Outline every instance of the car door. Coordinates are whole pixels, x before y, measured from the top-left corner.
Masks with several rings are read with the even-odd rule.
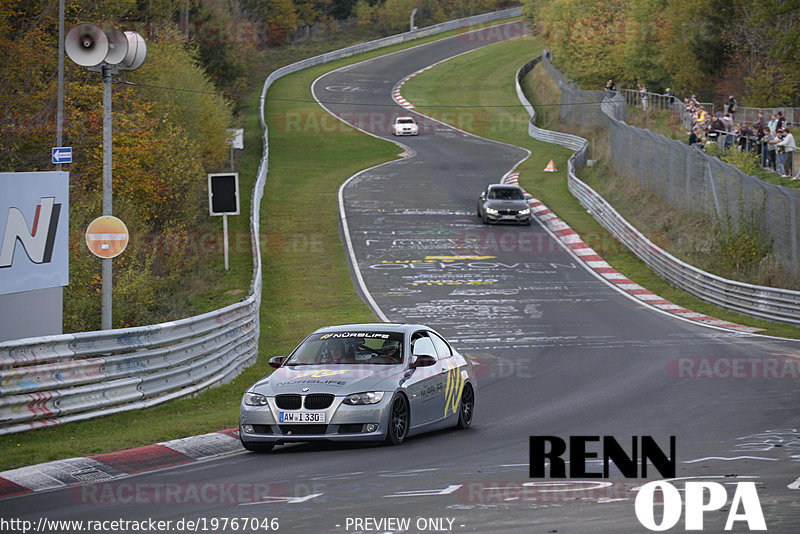
[[[457,417],[461,396],[467,375],[466,363],[459,358],[455,357],[451,347],[443,338],[434,332],[428,332],[435,349],[441,365],[441,372],[445,378],[445,391],[443,409],[443,417],[450,418]]]
[[[442,419],[444,412],[445,390],[445,383],[446,377],[432,340],[427,331],[416,331],[411,337],[411,359],[413,363],[415,356],[426,355],[436,359],[436,363],[430,366],[417,368],[413,370],[407,384],[407,388],[411,405],[411,426],[416,427],[430,424]]]
[[[478,216],[482,217],[486,214],[484,213],[485,207],[485,203],[488,193],[488,186],[487,189],[481,192],[478,201]]]

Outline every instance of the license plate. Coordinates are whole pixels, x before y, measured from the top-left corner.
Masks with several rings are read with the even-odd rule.
[[[502,215],[502,218],[505,219],[516,219],[516,215]]]
[[[325,413],[290,412],[280,412],[279,416],[281,423],[325,423]]]

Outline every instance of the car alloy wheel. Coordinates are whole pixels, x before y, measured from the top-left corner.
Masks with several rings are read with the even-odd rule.
[[[404,440],[408,432],[410,418],[409,413],[408,403],[403,395],[397,395],[392,402],[389,418],[389,426],[387,430],[387,443],[395,445],[401,444]]]
[[[470,427],[472,422],[474,410],[474,400],[475,402],[474,392],[471,385],[468,382],[464,387],[462,394],[459,410],[459,414],[457,427],[461,429],[465,429]]]

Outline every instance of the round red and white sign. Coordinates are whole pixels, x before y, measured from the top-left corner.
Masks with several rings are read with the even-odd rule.
[[[123,252],[127,246],[129,239],[129,233],[125,224],[118,218],[111,216],[102,216],[92,221],[87,229],[85,238],[87,246],[92,253],[101,258],[114,258]]]

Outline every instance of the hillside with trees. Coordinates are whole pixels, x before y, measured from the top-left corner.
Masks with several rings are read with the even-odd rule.
[[[411,9],[419,7],[415,23],[420,27],[453,18],[505,8],[515,3],[502,0],[279,0],[66,0],[66,30],[78,22],[92,22],[104,29],[136,30],[147,41],[148,57],[140,70],[120,74],[113,85],[114,214],[127,223],[132,239],[125,253],[114,260],[114,327],[150,324],[200,313],[223,273],[198,250],[199,240],[220,234],[219,225],[208,216],[206,173],[231,169],[227,129],[243,126],[246,112],[252,117],[258,103],[258,89],[269,71],[292,61],[365,40],[407,30]],[[5,0],[0,3],[0,48],[4,56],[0,64],[0,168],[3,172],[54,170],[49,154],[56,140],[58,0]],[[100,328],[101,262],[86,250],[83,235],[90,221],[102,214],[102,85],[99,75],[65,60],[64,145],[73,147],[73,163],[64,168],[70,172],[70,285],[64,289],[64,332],[92,330]],[[260,146],[250,148],[260,156]]]
[[[704,100],[726,100],[730,94],[736,95],[741,105],[759,107],[800,106],[800,3],[780,0],[765,0],[761,2],[713,0],[525,0],[523,11],[530,20],[538,24],[562,72],[586,89],[603,87],[609,78],[616,79],[618,86],[631,88],[641,81],[652,91],[663,93],[668,86],[679,95],[696,94]]]

